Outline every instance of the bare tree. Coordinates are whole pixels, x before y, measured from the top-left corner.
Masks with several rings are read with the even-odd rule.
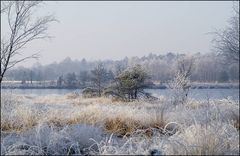
[[[2,13],[6,12],[7,8],[8,8],[10,3],[4,2],[6,1],[1,1],[1,11],[0,12]]]
[[[86,82],[87,82],[89,78],[89,74],[87,70],[83,70],[85,71],[80,71],[79,76],[79,78],[81,85],[85,87],[86,86]]]
[[[103,65],[103,63],[98,63],[98,65],[94,68],[95,69],[91,71],[93,77],[92,78],[93,84],[97,90],[97,93],[100,98],[101,95],[103,90],[104,84],[106,80],[106,76],[107,72]]]
[[[120,75],[124,70],[126,67],[124,67],[124,65],[120,63],[117,63],[115,66],[115,71],[116,69],[115,74],[116,76]]]
[[[0,72],[0,85],[5,74],[7,70],[11,68],[17,64],[27,59],[34,58],[38,58],[38,54],[36,53],[32,55],[17,59],[16,56],[22,54],[21,50],[28,44],[34,40],[43,39],[49,37],[46,33],[48,26],[49,22],[57,21],[52,15],[35,18],[33,16],[35,9],[43,2],[37,1],[11,1],[3,3],[1,7],[1,17],[4,13],[6,16],[10,32],[9,35],[4,37],[1,34],[1,52],[0,59],[1,63]]]
[[[239,4],[238,2],[233,4],[233,8],[234,16],[229,19],[228,23],[229,25],[223,30],[217,30],[214,32],[213,33],[215,36],[214,40],[213,38],[214,47],[218,53],[222,55],[226,58],[228,63],[239,63]]]
[[[174,78],[169,84],[169,88],[172,89],[173,89],[173,104],[176,105],[180,103],[184,104],[184,103],[187,99],[190,87],[190,77],[192,73],[194,64],[194,58],[192,57],[185,57],[178,59],[176,69],[177,67],[177,70]]]

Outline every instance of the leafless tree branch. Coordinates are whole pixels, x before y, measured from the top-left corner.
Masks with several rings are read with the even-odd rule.
[[[42,17],[35,19],[33,17],[33,9],[37,8],[41,2],[39,1],[13,1],[7,2],[2,3],[1,10],[1,15],[6,13],[8,25],[10,29],[10,33],[9,38],[4,40],[1,36],[1,55],[0,62],[1,60],[0,77],[0,85],[7,70],[13,67],[17,64],[28,59],[34,58],[38,58],[39,54],[35,54],[19,59],[14,59],[14,56],[22,54],[20,50],[24,48],[26,45],[35,40],[51,37],[47,35],[48,24],[57,20],[51,15]]]
[[[231,63],[239,63],[239,4],[235,3],[233,6],[233,8],[234,16],[230,18],[230,19],[228,22],[229,25],[223,30],[216,30],[213,32],[211,33],[214,35],[214,39],[212,41],[214,45],[214,49],[216,50],[218,54],[223,55],[226,60],[226,62]]]

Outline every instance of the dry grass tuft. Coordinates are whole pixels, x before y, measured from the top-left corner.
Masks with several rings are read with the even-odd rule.
[[[10,123],[3,123],[5,124],[1,124],[1,131],[8,132],[21,132],[26,131],[37,125],[38,124],[32,123],[34,124],[28,124],[28,126],[22,125],[23,124],[19,125],[14,125]]]
[[[153,130],[157,130],[161,133],[163,134],[164,132],[163,130],[166,124],[165,122],[159,122],[153,123],[153,122],[147,125],[146,125],[140,121],[134,120],[130,118],[125,118],[125,119],[118,117],[114,118],[107,118],[104,124],[104,129],[109,133],[113,133],[118,136],[121,137],[125,136],[129,136],[139,130],[144,134],[149,137],[152,137],[153,135]]]
[[[126,120],[116,117],[118,118],[111,119],[107,119],[105,123],[104,124],[104,128],[107,132],[117,134],[119,136],[127,136],[131,134],[133,132],[140,127],[140,125],[138,121],[134,121],[131,119],[124,119]]]

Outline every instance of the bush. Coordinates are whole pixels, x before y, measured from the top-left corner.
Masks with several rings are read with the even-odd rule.
[[[115,97],[118,97],[125,101],[130,101],[134,99],[138,99],[140,94],[145,94],[143,90],[143,89],[147,87],[146,82],[146,81],[149,77],[148,75],[140,65],[137,65],[132,68],[126,70],[119,75],[115,78],[115,83],[110,86],[104,93],[106,95],[111,95]]]
[[[98,90],[97,89],[89,88],[85,88],[84,90],[83,88],[82,95],[82,96],[86,98],[97,97],[98,95]]]

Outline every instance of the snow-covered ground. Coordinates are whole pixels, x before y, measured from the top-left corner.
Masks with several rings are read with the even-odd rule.
[[[173,106],[170,100],[162,96],[157,101],[151,102],[146,101],[124,102],[115,101],[105,98],[94,98],[86,99],[74,94],[41,96],[21,95],[10,93],[3,93],[1,100],[1,154],[58,154],[158,154],[186,154],[190,155],[197,154],[239,154],[239,100],[226,99],[198,101],[190,98],[184,105]]]

